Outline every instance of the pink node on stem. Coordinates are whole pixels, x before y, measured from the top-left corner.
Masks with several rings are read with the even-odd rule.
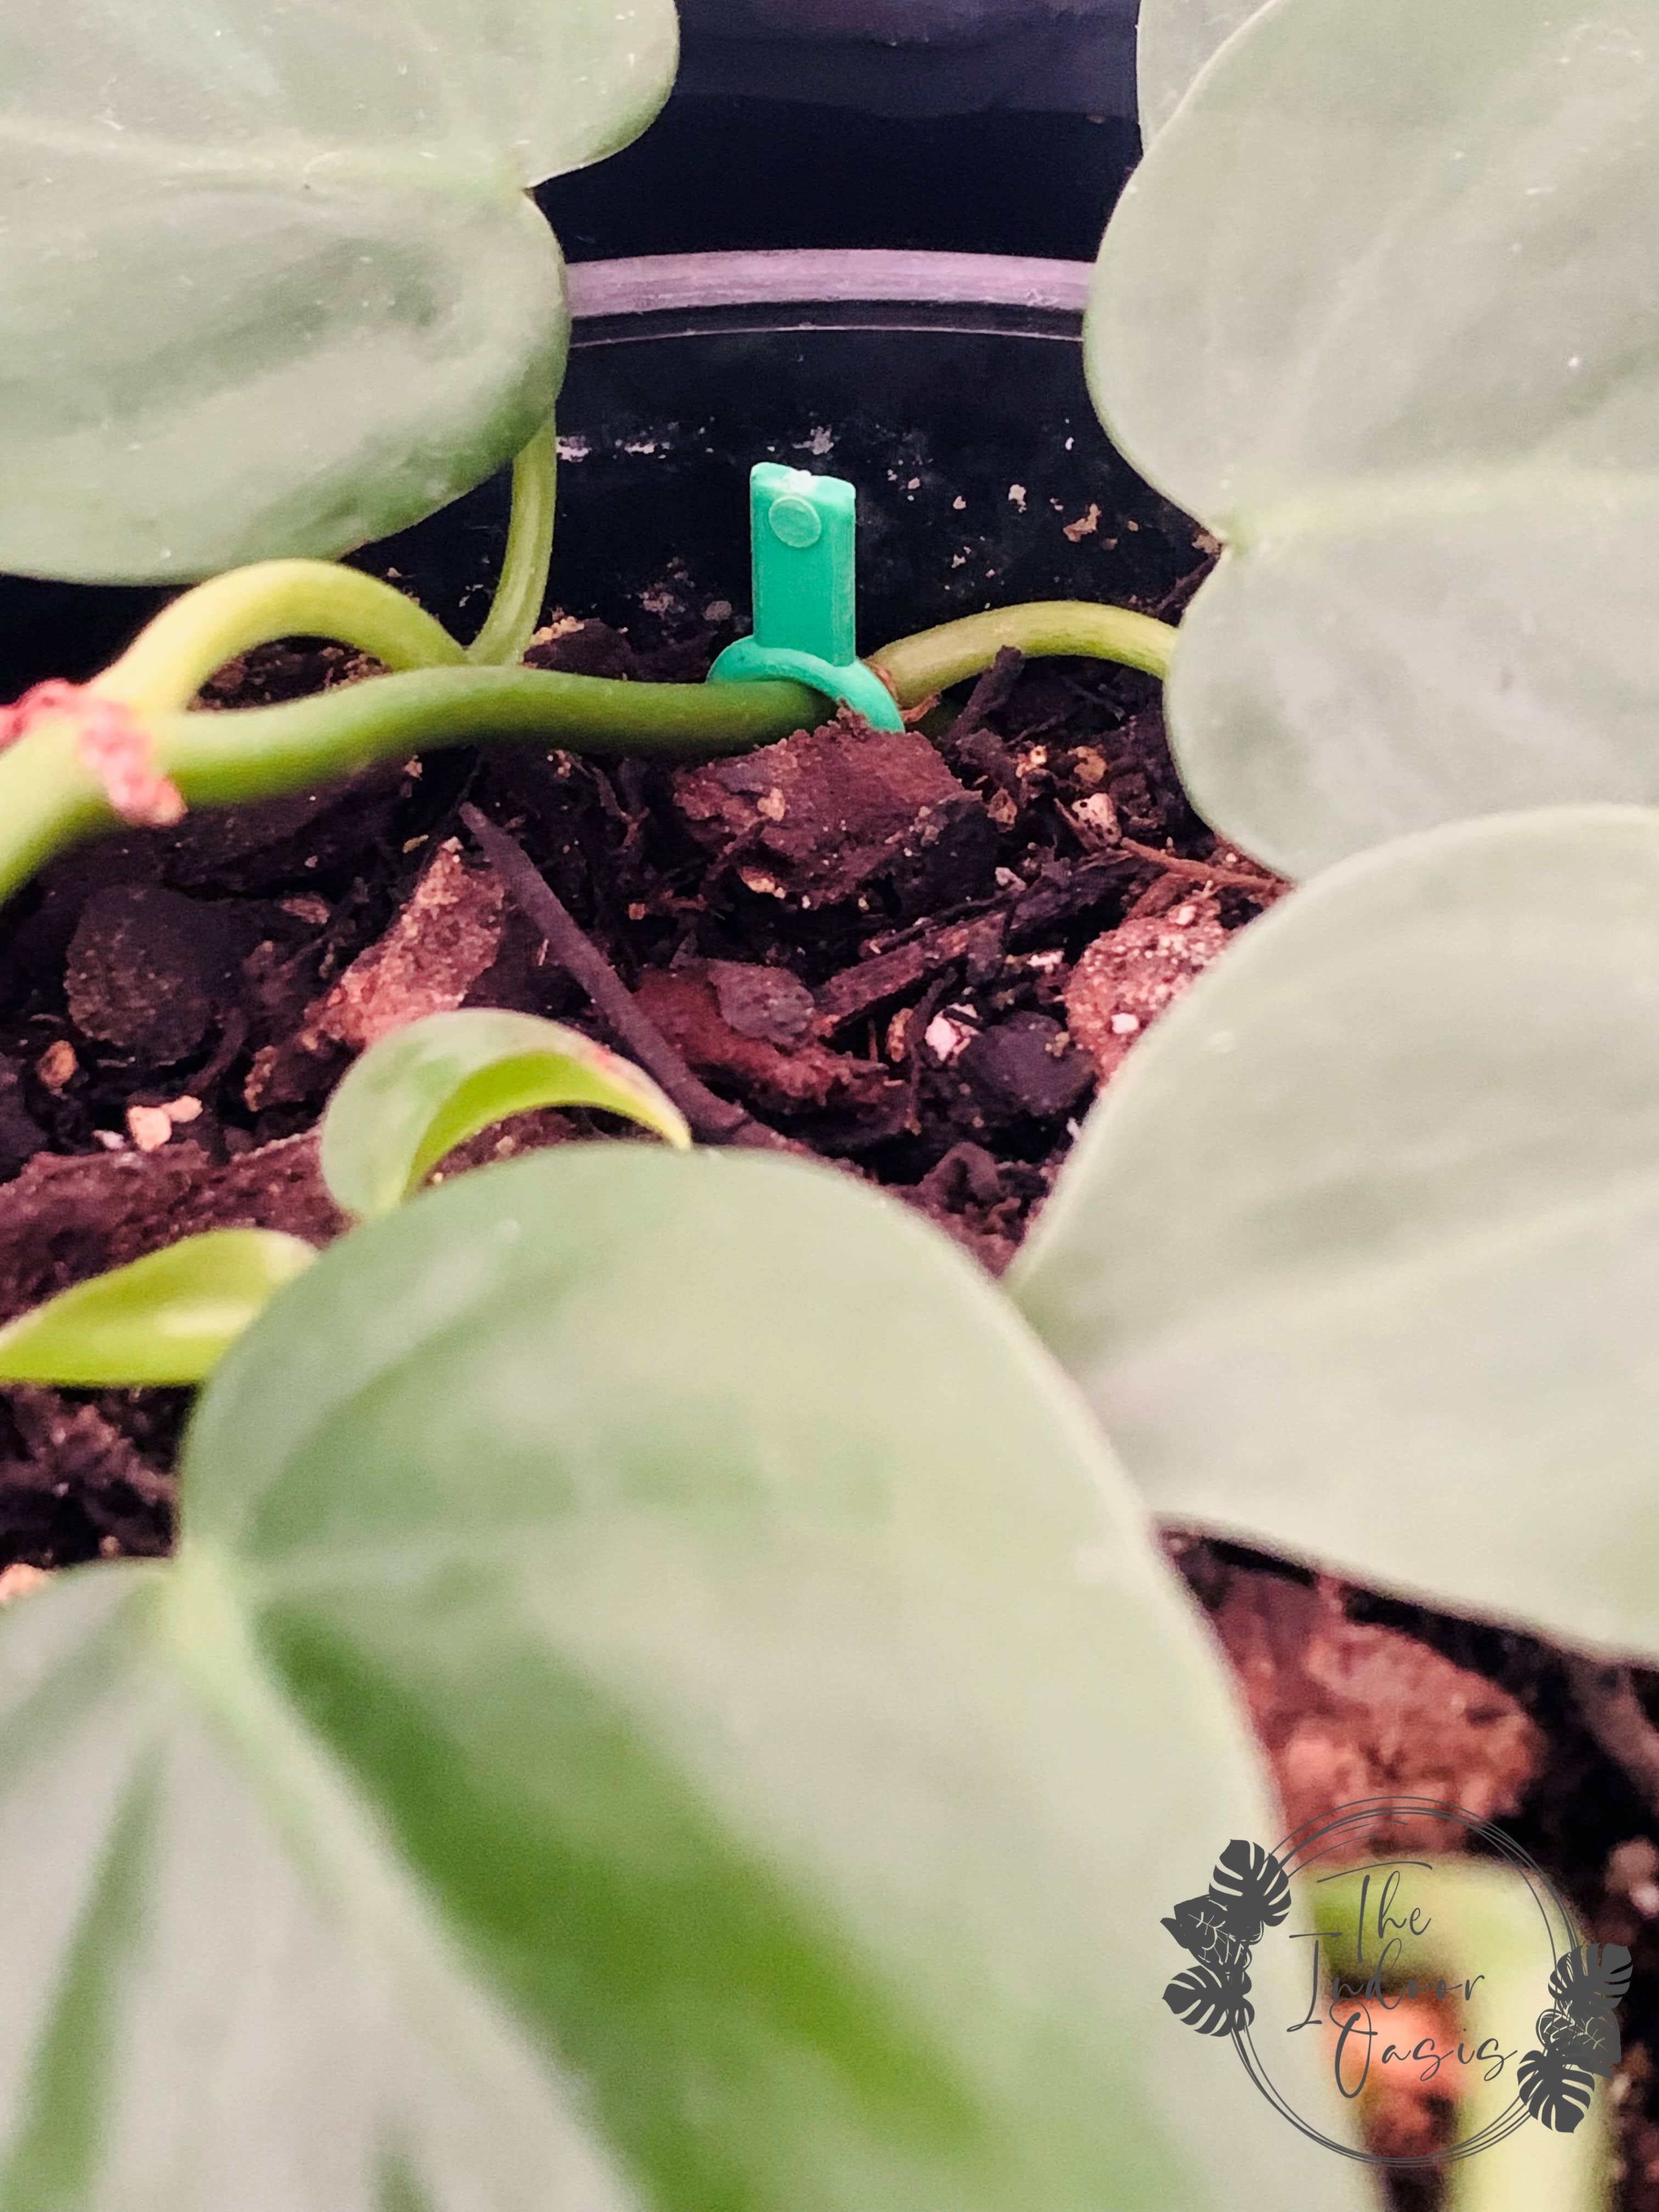
[[[153,738],[134,710],[124,702],[60,679],[49,679],[31,688],[10,706],[0,708],[0,753],[19,740],[40,720],[61,716],[75,723],[77,750],[83,763],[100,783],[112,811],[134,826],[164,827],[177,823],[187,811],[181,793],[155,763]]]

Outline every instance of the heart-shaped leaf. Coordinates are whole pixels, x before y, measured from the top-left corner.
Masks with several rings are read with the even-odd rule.
[[[1205,64],[1225,40],[1261,7],[1262,0],[1141,0],[1137,26],[1136,67],[1139,111],[1143,139],[1147,145],[1166,122]]]
[[[300,1238],[270,1230],[234,1229],[204,1232],[72,1286],[0,1329],[0,1382],[37,1382],[74,1389],[199,1383],[276,1293],[313,1262],[314,1249]]]
[[[1012,1275],[1018,1302],[1085,1389],[1155,1510],[1469,1611],[1529,1621],[1571,1642],[1659,1652],[1659,1486],[1654,1481],[1659,1369],[1659,813],[1583,807],[1454,826],[1355,860],[1285,901],[1240,937],[1136,1048],[1093,1113]]]
[[[1167,698],[1180,771],[1201,813],[1243,848],[1297,877],[1389,837],[1455,817],[1571,801],[1659,799],[1659,651],[1648,585],[1659,515],[1652,426],[1659,408],[1659,5],[1618,0],[1577,15],[1547,0],[1471,7],[1437,1],[1273,0],[1219,51],[1152,145],[1103,240],[1086,332],[1091,390],[1114,439],[1151,481],[1223,538],[1228,550],[1182,624]]]
[[[182,1549],[170,1569],[81,1571],[0,1620],[0,1871],[2,2204],[67,2211],[492,2212],[1219,2212],[1366,2202],[1345,2167],[1291,2132],[1225,2053],[1205,2065],[1158,2009],[1166,1869],[1218,1820],[1248,1834],[1272,1818],[1213,1652],[1076,1397],[991,1284],[927,1225],[836,1174],[766,1158],[617,1144],[563,1146],[456,1179],[334,1245],[233,1352],[199,1402],[184,1457]],[[1317,2068],[1285,2060],[1299,2109],[1318,2109]],[[1294,2020],[1301,1977],[1257,1987]]]
[[[361,1219],[376,1218],[404,1201],[453,1148],[497,1121],[541,1106],[595,1108],[633,1120],[680,1149],[691,1143],[684,1117],[641,1070],[572,1028],[526,1014],[495,1009],[465,1009],[421,1018],[380,1040],[359,1058],[334,1092],[322,1123],[319,1166],[336,1203]]]
[[[331,555],[418,520],[507,460],[548,417],[561,376],[568,325],[557,247],[524,188],[623,144],[648,121],[672,78],[676,33],[671,0],[153,0],[138,17],[122,0],[77,0],[67,8],[9,10],[0,46],[0,568],[80,579],[181,580],[270,555]]]

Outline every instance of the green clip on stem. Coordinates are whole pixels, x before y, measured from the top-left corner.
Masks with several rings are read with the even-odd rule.
[[[721,652],[709,674],[709,682],[736,683],[773,678],[793,678],[848,705],[873,726],[894,731],[904,726],[896,702],[878,674],[857,658],[855,621],[855,489],[848,481],[763,462],[750,471],[750,514],[754,632]]]

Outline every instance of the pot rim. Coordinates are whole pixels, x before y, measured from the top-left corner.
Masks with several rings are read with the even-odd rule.
[[[1090,263],[1001,255],[890,250],[809,248],[651,256],[571,264],[567,271],[570,308],[581,344],[632,338],[668,329],[684,334],[719,328],[921,327],[964,331],[1018,330],[1022,334],[1074,339],[1079,336],[1093,267]]]

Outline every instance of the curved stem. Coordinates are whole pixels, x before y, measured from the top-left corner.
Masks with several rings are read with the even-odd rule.
[[[552,544],[557,444],[550,422],[515,458],[507,543],[494,598],[483,626],[470,648],[464,648],[414,601],[379,579],[332,562],[295,558],[257,563],[216,576],[171,602],[91,687],[145,713],[185,708],[216,670],[240,654],[285,636],[317,636],[347,644],[400,672],[463,663],[512,664],[520,659],[535,628],[544,597]]]
[[[60,717],[0,752],[0,902],[60,853],[118,824],[118,819],[98,779],[81,760],[75,726]]]
[[[204,582],[169,604],[90,688],[148,714],[185,708],[216,669],[257,646],[287,636],[321,636],[352,646],[398,671],[461,664],[464,648],[414,601],[378,579],[331,562],[295,558],[253,564]]]
[[[1070,655],[1105,659],[1164,678],[1167,675],[1176,631],[1172,626],[1127,609],[1077,601],[1036,602],[976,614],[901,640],[870,656],[871,664],[886,678],[902,707],[911,707],[988,669],[1000,649],[1012,647],[1029,657]]]
[[[338,778],[374,761],[406,757],[411,750],[474,741],[518,740],[595,754],[629,752],[695,758],[751,749],[823,718],[823,702],[805,688],[777,681],[737,685],[649,684],[520,667],[434,670],[379,678],[281,705],[221,714],[178,713],[149,717],[156,766],[176,783],[188,803],[234,804],[302,787],[322,777]],[[5,819],[4,780],[9,757],[0,757],[0,823]]]
[[[775,681],[712,686],[620,682],[477,662],[415,603],[374,578],[325,562],[295,561],[258,564],[201,586],[172,604],[91,689],[131,705],[153,744],[152,767],[175,784],[187,804],[234,804],[275,795],[428,748],[474,741],[520,741],[599,753],[642,752],[690,758],[750,750],[823,719],[823,700],[804,686]],[[872,657],[905,705],[982,672],[1005,646],[1028,654],[1091,654],[1164,675],[1176,631],[1145,615],[1078,601],[994,610],[898,641]],[[0,753],[0,902],[55,854],[116,822],[116,814],[82,755],[72,719],[53,714]],[[395,672],[280,706],[212,713],[183,711],[213,671],[252,646],[285,635],[331,635],[374,655]],[[526,451],[503,583],[477,643],[504,653],[539,611],[550,504],[550,453]]]
[[[514,463],[511,507],[507,544],[492,603],[483,624],[466,652],[466,660],[476,665],[517,665],[536,629],[545,599],[553,542],[556,487],[557,445],[554,425],[550,422],[520,453]]]
[[[532,669],[450,667],[388,674],[282,705],[223,712],[148,711],[142,715],[156,770],[172,779],[188,805],[226,805],[277,795],[419,750],[477,741],[517,741],[600,754],[630,752],[694,759],[750,750],[820,721],[826,709],[817,694],[791,683],[645,684]],[[79,754],[73,720],[53,715],[0,754],[0,903],[57,853],[117,824],[118,817]]]

